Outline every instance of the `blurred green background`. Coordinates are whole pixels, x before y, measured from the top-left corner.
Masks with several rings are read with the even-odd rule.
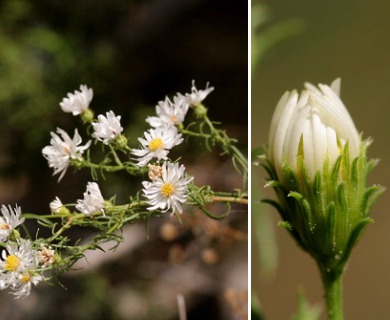
[[[390,1],[315,1],[303,0],[291,1],[275,0],[271,1],[253,1],[252,4],[262,3],[267,9],[267,21],[257,31],[265,35],[274,25],[286,24],[290,27],[283,31],[289,35],[271,47],[253,69],[252,78],[252,149],[267,143],[269,125],[276,103],[286,90],[302,89],[305,82],[330,84],[337,76],[342,78],[341,96],[353,119],[358,130],[364,132],[364,137],[371,137],[375,140],[369,150],[369,157],[382,159],[370,176],[370,182],[389,187],[390,175],[389,126],[390,108],[390,36]],[[346,273],[344,295],[346,319],[370,319],[381,320],[390,319],[389,299],[390,285],[390,268],[389,231],[390,226],[389,197],[387,190],[374,207],[371,214],[376,223],[368,227],[353,253]],[[263,205],[260,211],[272,217],[279,253],[277,266],[273,273],[266,274],[260,271],[266,257],[253,250],[252,284],[258,295],[266,319],[290,319],[296,310],[296,294],[298,286],[303,286],[310,302],[322,304],[322,289],[317,269],[311,258],[297,247],[285,230],[275,227],[279,218],[274,210]],[[253,168],[254,181],[262,192],[265,173],[259,168]],[[253,194],[254,199],[261,197]],[[268,41],[259,44],[268,45]]]
[[[120,115],[131,145],[137,145],[137,139],[147,127],[144,117],[154,114],[156,102],[179,92],[189,92],[193,78],[199,90],[205,88],[207,82],[216,89],[205,101],[211,119],[220,121],[231,136],[239,140],[242,153],[247,154],[248,89],[247,66],[247,3],[234,1],[178,0],[119,0],[115,1],[95,0],[74,1],[44,0],[36,2],[27,0],[2,0],[0,4],[0,204],[18,203],[24,212],[47,213],[49,203],[57,195],[67,204],[82,197],[90,172],[68,172],[60,184],[40,152],[50,141],[50,132],[60,127],[72,134],[75,127],[84,135],[80,120],[61,111],[59,104],[64,97],[84,83],[95,90],[91,106],[97,114],[111,110]],[[195,212],[180,225],[167,215],[151,223],[148,242],[143,223],[124,230],[127,240],[118,254],[88,257],[90,262],[82,267],[88,270],[59,279],[67,287],[40,285],[27,300],[16,301],[6,293],[1,293],[0,319],[178,319],[176,295],[182,292],[187,303],[188,319],[203,317],[217,319],[237,319],[246,306],[245,293],[247,286],[247,213],[241,208],[235,210],[230,219],[213,225]],[[176,151],[198,184],[209,184],[222,191],[240,187],[241,178],[235,173],[229,159],[218,157],[220,150],[210,155],[198,142],[192,141]],[[108,197],[117,194],[117,202],[122,203],[141,186],[139,181],[130,181],[126,175],[116,174],[101,185],[102,193]],[[89,232],[78,230],[71,237],[87,238]],[[208,232],[217,229],[225,232]]]

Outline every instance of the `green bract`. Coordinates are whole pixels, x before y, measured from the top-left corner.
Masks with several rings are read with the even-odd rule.
[[[300,246],[316,260],[322,271],[336,276],[342,272],[344,266],[359,235],[365,226],[373,221],[369,216],[370,209],[377,198],[384,189],[377,185],[367,187],[367,175],[375,165],[377,161],[373,160],[368,161],[366,155],[370,141],[366,141],[361,144],[360,155],[351,161],[349,157],[348,143],[333,166],[329,165],[329,161],[325,161],[322,171],[317,171],[312,181],[308,175],[303,156],[298,153],[298,169],[295,173],[290,166],[286,164],[282,168],[285,179],[284,185],[279,182],[274,166],[266,159],[264,166],[269,174],[268,186],[272,186],[276,192],[279,202],[271,200],[264,200],[277,208],[282,218],[280,225],[288,230]]]

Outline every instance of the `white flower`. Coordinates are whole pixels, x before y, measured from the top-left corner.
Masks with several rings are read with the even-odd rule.
[[[61,107],[64,112],[71,113],[75,116],[81,114],[88,109],[93,96],[93,90],[84,85],[80,85],[80,91],[76,90],[73,94],[68,92],[66,99],[65,97],[60,104]]]
[[[206,88],[203,90],[197,90],[196,86],[195,85],[195,81],[193,80],[192,82],[191,93],[188,93],[184,96],[186,96],[186,100],[189,105],[195,106],[200,104],[214,89],[214,87],[208,87],[209,84],[207,82]]]
[[[23,239],[19,239],[19,243],[9,243],[2,252],[0,264],[0,289],[10,288],[14,291],[12,293],[18,298],[29,295],[31,288],[31,283],[35,285],[43,279],[37,272],[38,264],[38,256],[37,251],[33,249],[29,240]]]
[[[30,293],[32,284],[36,286],[37,284],[43,280],[42,276],[36,273],[26,272],[19,274],[18,280],[14,286],[13,285],[13,290],[12,294],[13,294],[18,298],[23,298],[27,297]]]
[[[76,128],[73,139],[71,139],[67,133],[63,130],[57,127],[57,132],[62,136],[62,140],[56,133],[51,132],[52,137],[50,141],[50,146],[44,147],[42,151],[43,155],[48,161],[50,167],[54,168],[54,175],[61,172],[58,182],[62,179],[70,163],[70,159],[80,159],[83,153],[90,145],[91,141],[89,141],[83,146],[79,146],[82,141]]]
[[[346,108],[339,97],[340,79],[336,79],[331,86],[320,84],[316,87],[309,83],[305,83],[305,88],[300,95],[295,91],[285,93],[280,100],[274,113],[271,124],[269,142],[269,159],[275,166],[279,179],[283,179],[282,174],[282,166],[287,163],[295,172],[297,168],[297,155],[302,154],[309,175],[312,179],[316,172],[323,169],[324,162],[328,160],[331,167],[340,155],[347,141],[351,160],[359,155],[361,140],[353,122]]]
[[[185,167],[176,163],[171,163],[167,162],[163,164],[163,172],[161,177],[155,178],[152,182],[146,181],[142,182],[144,188],[143,191],[144,195],[148,200],[149,205],[148,210],[153,210],[160,209],[164,211],[172,210],[172,213],[178,212],[182,213],[182,206],[187,200],[187,196],[188,184],[194,179],[191,177],[187,177],[185,173]]]
[[[113,111],[106,112],[106,116],[102,115],[98,115],[98,122],[93,122],[92,125],[94,129],[93,137],[101,141],[108,146],[109,141],[114,140],[123,130],[120,123],[121,116],[115,116]]]
[[[160,101],[156,107],[156,111],[157,117],[147,117],[146,121],[153,127],[158,127],[166,125],[177,125],[183,122],[188,110],[189,106],[184,96],[179,94],[174,97],[174,102],[172,102],[167,96],[164,101]]]
[[[60,209],[64,206],[63,205],[61,201],[57,196],[52,202],[50,202],[49,206],[52,213],[59,213]]]
[[[132,154],[139,158],[137,165],[142,166],[146,165],[152,158],[156,158],[159,160],[166,159],[170,149],[177,145],[179,145],[183,140],[181,135],[178,131],[176,127],[172,126],[164,126],[149,130],[143,133],[145,138],[138,138],[138,139],[142,146],[142,149],[133,149]]]
[[[104,198],[103,198],[99,188],[98,184],[94,182],[88,182],[86,192],[82,195],[84,195],[84,199],[82,200],[77,200],[77,202],[76,209],[83,213],[87,215],[90,215],[95,213],[99,211],[103,213],[104,215]]]
[[[8,208],[4,205],[2,205],[1,210],[2,216],[0,216],[0,242],[2,242],[6,241],[11,233],[17,226],[22,224],[23,223],[25,219],[21,217],[21,208],[15,205],[15,209],[12,209],[10,205]]]

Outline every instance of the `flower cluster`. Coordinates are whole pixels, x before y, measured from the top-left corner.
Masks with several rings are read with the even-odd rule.
[[[167,97],[156,105],[156,116],[147,117],[145,121],[152,125],[150,129],[144,132],[143,137],[138,138],[141,148],[132,148],[131,152],[138,167],[149,166],[149,181],[143,181],[143,193],[149,205],[148,210],[154,210],[159,209],[164,211],[182,212],[182,204],[186,203],[188,185],[193,179],[186,176],[184,166],[171,162],[168,156],[171,149],[184,141],[183,137],[178,128],[184,121],[189,108],[203,108],[202,101],[215,89],[207,84],[205,90],[198,90],[193,80],[190,93],[177,93],[172,100]],[[82,140],[76,129],[72,139],[64,130],[58,128],[56,133],[51,133],[52,138],[49,145],[42,149],[43,156],[47,159],[49,166],[54,169],[54,174],[60,174],[59,181],[63,178],[69,166],[75,161],[84,162],[83,154],[91,146],[91,140],[81,146]],[[103,115],[98,115],[96,120],[88,118],[93,128],[92,137],[106,145],[115,142],[120,146],[120,142],[125,142],[127,147],[127,139],[121,135],[123,128],[120,123],[121,116],[116,116],[112,110]],[[89,108],[93,95],[93,90],[82,84],[80,90],[67,95],[60,104],[63,111],[84,117],[87,112],[93,115],[93,111]],[[98,185],[94,182],[89,182],[83,200],[77,200],[76,209],[86,215],[91,215],[97,212],[104,214],[104,199],[101,194]],[[50,204],[51,212],[56,213],[65,208],[58,197]]]
[[[99,170],[110,172],[122,170],[134,175],[145,174],[147,169],[149,179],[142,182],[142,195],[146,200],[142,201],[138,195],[125,205],[115,205],[113,196],[110,200],[105,200],[96,182],[88,182],[82,199],[78,199],[75,204],[63,204],[58,196],[49,205],[51,214],[42,216],[30,214],[22,217],[20,207],[1,206],[0,227],[0,240],[3,244],[0,262],[0,290],[9,288],[16,297],[24,297],[29,294],[32,286],[50,278],[43,277],[43,272],[57,267],[62,271],[68,270],[85,250],[98,248],[99,243],[114,238],[113,231],[117,230],[127,221],[145,217],[145,211],[149,211],[151,215],[169,211],[172,214],[180,214],[189,197],[189,187],[194,178],[187,175],[184,165],[172,160],[169,156],[170,150],[184,141],[183,134],[190,132],[183,129],[183,123],[190,108],[194,110],[195,116],[206,115],[202,102],[214,89],[208,86],[203,90],[198,90],[192,81],[191,93],[178,93],[171,99],[167,97],[156,105],[156,115],[145,118],[151,127],[138,138],[140,148],[130,148],[126,137],[122,135],[121,116],[116,114],[111,110],[94,118],[94,112],[89,106],[92,101],[93,90],[84,85],[80,85],[80,90],[67,94],[60,104],[62,110],[75,116],[79,115],[92,131],[91,137],[110,149],[102,163],[94,163],[90,157],[91,140],[83,144],[81,136],[76,129],[72,138],[63,129],[57,128],[56,132],[51,132],[50,144],[41,150],[55,176],[59,175],[58,182],[62,179],[70,166],[78,168],[89,167],[93,173]],[[98,227],[106,232],[107,240],[103,236],[88,246],[78,247],[73,257],[68,258],[71,253],[66,252],[62,258],[61,248],[70,240],[62,233],[74,225],[80,225]],[[53,235],[48,239],[23,239],[17,229],[27,217],[39,220],[43,225],[52,229]],[[61,219],[62,224],[50,220]],[[117,151],[127,155],[121,158]],[[69,207],[74,207],[73,213]],[[92,175],[94,179],[98,176]]]
[[[194,81],[192,83],[191,93],[182,94],[178,93],[173,97],[173,102],[167,97],[156,106],[156,116],[146,118],[146,121],[153,127],[144,133],[144,138],[137,139],[141,144],[141,149],[133,149],[132,153],[136,158],[137,166],[149,166],[149,177],[152,181],[146,181],[142,182],[144,195],[148,200],[149,205],[148,210],[153,210],[160,209],[164,212],[170,210],[174,213],[183,211],[182,204],[186,202],[188,185],[193,180],[185,175],[185,166],[170,162],[168,156],[170,150],[181,143],[184,140],[176,127],[183,123],[189,107],[198,107],[207,96],[214,88],[206,86],[206,90],[197,90]],[[154,159],[158,160],[156,164],[149,163]],[[160,160],[165,161],[160,166]]]
[[[43,271],[51,268],[56,261],[57,255],[56,251],[40,242],[40,246],[38,250],[34,248],[35,244],[31,240],[22,238],[17,228],[26,220],[22,216],[21,208],[17,206],[14,209],[10,206],[1,206],[0,227],[0,238],[3,248],[0,252],[0,290],[10,289],[17,298],[29,296],[32,285],[36,285],[45,279],[43,275]],[[94,182],[89,182],[83,199],[77,200],[76,209],[88,216],[100,212],[104,215],[104,200],[102,196],[98,185]],[[65,207],[57,196],[50,204],[50,208],[53,214],[64,212],[63,210],[70,214],[69,210]]]
[[[13,294],[18,298],[27,296],[30,292],[32,283],[35,285],[43,279],[39,266],[38,251],[32,248],[32,244],[30,240],[21,238],[19,232],[16,228],[24,222],[24,218],[21,217],[21,209],[17,205],[13,210],[11,206],[7,207],[3,205],[1,209],[2,216],[0,217],[1,227],[0,237],[3,244],[3,248],[1,252],[0,269],[0,290],[11,289]]]

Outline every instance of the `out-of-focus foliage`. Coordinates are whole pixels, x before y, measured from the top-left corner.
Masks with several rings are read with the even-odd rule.
[[[277,44],[287,38],[302,32],[304,26],[301,20],[293,19],[276,23],[272,22],[270,18],[270,13],[267,7],[260,3],[255,3],[252,7],[251,13],[252,17],[252,22],[251,29],[252,27],[251,57],[252,69],[254,70],[260,64],[266,53]]]
[[[20,0],[16,1],[6,0],[1,2],[0,8],[0,126],[1,142],[0,147],[3,154],[12,153],[11,157],[7,159],[1,159],[0,166],[3,171],[11,168],[20,169],[26,165],[31,165],[31,160],[47,138],[49,130],[59,123],[58,116],[58,98],[66,92],[66,88],[79,86],[75,81],[84,81],[96,74],[109,74],[113,63],[113,49],[111,44],[93,39],[87,47],[82,45],[86,39],[82,33],[76,33],[77,28],[64,30],[59,27],[39,18],[42,14],[41,10],[51,9],[43,5],[45,1],[40,2],[41,6],[30,1]],[[99,76],[93,79],[95,85],[99,85]]]
[[[298,306],[297,308],[297,312],[294,316],[293,320],[319,320],[322,312],[322,308],[319,306],[313,305],[315,306],[311,306],[308,302],[304,294],[303,289],[299,289],[298,292],[297,302]]]

